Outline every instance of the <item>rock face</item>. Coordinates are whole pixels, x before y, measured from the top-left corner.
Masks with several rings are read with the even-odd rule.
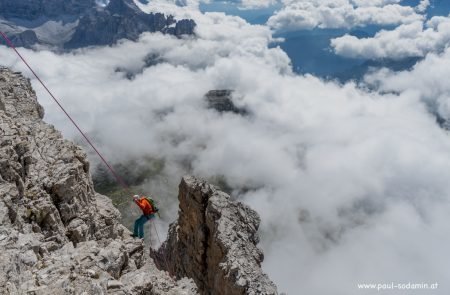
[[[221,113],[230,112],[242,115],[247,115],[248,113],[247,109],[237,107],[233,101],[233,90],[211,90],[205,95],[205,99],[207,103],[208,108],[213,109]]]
[[[34,1],[26,0],[0,0],[0,29],[9,35],[16,46],[31,47],[38,44],[51,47],[71,49],[99,45],[111,45],[122,39],[137,40],[140,34],[144,32],[159,32],[180,37],[184,35],[193,35],[196,24],[193,20],[184,20],[176,21],[172,16],[168,16],[158,13],[147,14],[140,10],[133,0],[111,0],[105,5],[99,5],[99,1],[91,0],[78,1],[74,0],[38,0]]]
[[[144,32],[160,32],[177,36],[188,35],[192,35],[196,24],[193,20],[182,20],[178,22],[171,16],[167,17],[160,13],[152,14],[147,14],[141,11],[132,0],[111,0],[107,6],[103,9],[94,9],[80,19],[80,21],[71,40],[65,44],[65,48],[76,48],[94,45],[104,45],[113,44],[121,39],[137,40],[140,34]]]
[[[57,17],[63,15],[80,14],[95,6],[95,0],[66,0],[64,1],[56,0],[0,0],[0,10],[2,13],[2,17],[8,18],[16,18],[30,20],[30,21],[44,17]]]
[[[4,68],[0,68],[0,294],[40,294],[197,294],[196,285],[189,279],[174,281],[165,273],[158,270],[152,260],[146,255],[142,241],[131,238],[128,230],[118,223],[120,214],[107,197],[95,193],[89,173],[89,163],[84,152],[78,147],[62,138],[60,133],[42,121],[44,113],[28,80]]]
[[[11,38],[11,42],[16,45],[14,46],[21,47],[26,47],[28,48],[38,43],[39,43],[39,41],[35,32],[31,30],[25,30],[25,31],[18,33]]]
[[[179,188],[179,197],[180,205],[178,222],[171,225],[168,238],[159,250],[151,253],[158,265],[163,268],[169,268],[170,273],[179,277],[188,277],[193,278],[202,294],[222,294],[226,295],[249,294],[277,294],[276,287],[262,271],[261,266],[263,259],[263,254],[256,246],[259,241],[257,232],[260,220],[256,212],[243,204],[231,201],[229,196],[211,185],[192,177],[184,177]]]

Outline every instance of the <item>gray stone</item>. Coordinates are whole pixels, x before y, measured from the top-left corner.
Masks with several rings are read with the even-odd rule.
[[[63,1],[59,0],[37,0],[33,1],[25,0],[0,0],[0,11],[2,11],[2,16],[8,19],[11,18],[20,18],[28,20],[35,20],[45,16],[46,17],[57,17],[62,15],[79,14],[95,6],[95,0],[67,0]]]
[[[130,239],[130,232],[119,223],[120,214],[107,197],[95,193],[89,171],[89,163],[84,152],[78,147],[62,138],[61,134],[51,126],[42,121],[43,109],[38,103],[29,81],[19,74],[0,67],[0,162],[0,295],[4,289],[10,294],[26,294],[33,291],[37,294],[105,294],[112,290],[117,294],[137,294],[132,290],[139,290],[146,294],[163,294],[167,292],[178,295],[177,290],[193,290],[190,294],[196,294],[196,287],[192,280],[175,281],[165,273],[158,270],[147,254],[142,241]],[[131,278],[140,276],[141,280],[130,282]]]
[[[196,24],[193,20],[183,20],[177,21],[171,16],[166,16],[160,13],[145,13],[139,9],[133,0],[112,0],[104,7],[97,4],[95,0],[38,0],[34,1],[24,0],[0,0],[0,30],[6,32],[15,46],[32,48],[36,45],[42,45],[52,49],[74,49],[88,46],[111,45],[122,39],[136,40],[144,32],[159,32],[180,37],[184,35],[193,35]]]
[[[39,43],[39,40],[36,34],[33,30],[25,30],[19,33],[18,33],[11,36],[10,37],[11,42],[17,47],[24,47],[29,48],[33,46],[34,45]]]
[[[109,280],[107,284],[107,288],[108,290],[111,289],[119,289],[123,287],[123,285],[120,281],[114,280]]]
[[[241,203],[231,201],[230,196],[215,187],[193,177],[188,176],[183,178],[179,188],[179,194],[180,208],[178,221],[170,226],[168,238],[158,251],[152,251],[151,255],[161,268],[169,268],[170,273],[178,277],[188,277],[193,278],[202,294],[225,294],[229,295],[248,294],[277,294],[276,287],[262,271],[261,266],[263,259],[263,253],[256,245],[259,240],[257,232],[260,222],[258,214],[247,206]]]
[[[233,90],[211,90],[205,95],[205,99],[207,103],[208,108],[213,109],[221,113],[229,112],[241,115],[247,115],[248,111],[242,107],[237,107],[233,101]]]

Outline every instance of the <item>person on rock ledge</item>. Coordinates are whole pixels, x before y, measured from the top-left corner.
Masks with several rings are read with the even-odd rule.
[[[155,202],[151,198],[144,196],[134,195],[133,198],[134,202],[139,206],[143,213],[135,222],[134,227],[133,237],[137,237],[143,239],[144,237],[144,224],[149,220],[154,218],[156,213],[160,210],[155,206]]]

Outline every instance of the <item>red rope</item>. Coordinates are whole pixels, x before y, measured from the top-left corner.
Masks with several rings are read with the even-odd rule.
[[[73,124],[86,141],[92,148],[102,161],[107,167],[122,187],[128,191],[129,187],[126,183],[113,168],[99,151],[91,141],[65,109],[59,101],[48,88],[45,84],[31,67],[23,56],[21,55],[13,44],[5,34],[1,30],[0,32],[1,36],[4,38],[8,46],[11,47],[24,63],[40,83],[65,114],[67,117]]]
[[[8,46],[11,47],[24,63],[40,83],[56,103],[76,128],[86,141],[92,148],[102,161],[107,167],[120,185],[125,189],[129,191],[130,189],[126,183],[113,168],[95,146],[75,121],[65,109],[59,101],[53,94],[46,85],[40,78],[28,63],[25,58],[21,55],[13,44],[5,34],[0,30],[0,35],[4,38]],[[162,245],[157,229],[154,223],[152,221],[158,240],[158,242]],[[170,270],[165,256],[163,256],[166,266],[167,270],[170,276]]]

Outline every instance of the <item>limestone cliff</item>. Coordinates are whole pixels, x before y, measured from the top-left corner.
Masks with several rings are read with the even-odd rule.
[[[79,147],[64,139],[57,130],[43,121],[44,111],[37,101],[29,81],[19,74],[0,66],[0,294],[231,294],[276,294],[276,288],[260,268],[263,257],[262,252],[257,248],[259,217],[254,211],[242,204],[231,201],[229,196],[211,186],[192,177],[185,177],[180,185],[180,213],[178,222],[171,226],[168,241],[153,255],[156,259],[156,265],[141,240],[131,238],[130,232],[119,223],[120,213],[112,204],[109,198],[94,192],[87,156]]]
[[[195,284],[187,278],[176,282],[167,274],[158,270],[145,253],[143,243],[130,237],[128,230],[118,223],[120,214],[107,197],[95,193],[89,173],[89,163],[84,152],[78,147],[62,138],[60,133],[42,121],[43,109],[38,103],[29,82],[19,74],[0,67],[0,294],[197,294]]]
[[[194,279],[202,294],[221,294],[225,295],[244,294],[277,294],[276,287],[262,271],[261,266],[263,259],[263,253],[256,246],[259,240],[257,231],[260,223],[260,219],[257,213],[244,204],[232,201],[229,196],[215,187],[193,177],[184,177],[179,187],[179,217],[177,222],[171,225],[168,239],[157,252],[152,252],[152,256],[162,268],[168,267],[171,273],[179,277],[190,277]]]

